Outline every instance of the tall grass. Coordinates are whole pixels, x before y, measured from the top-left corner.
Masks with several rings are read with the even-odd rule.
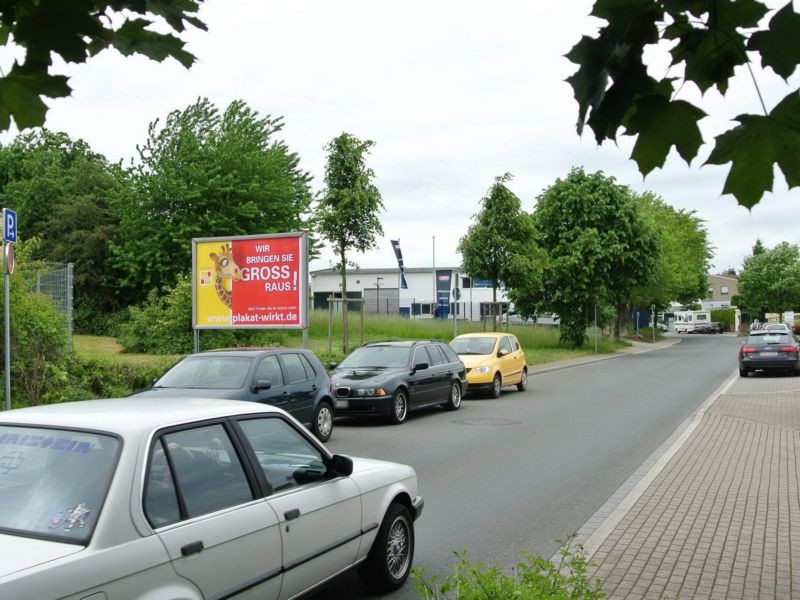
[[[391,315],[364,315],[364,341],[432,339],[448,342],[453,338],[453,320],[431,319],[414,319]],[[510,325],[508,331],[516,336],[525,351],[529,364],[549,362],[585,355],[594,352],[593,338],[584,348],[574,349],[560,342],[558,329],[550,326]],[[333,313],[331,326],[332,332],[331,352],[328,352],[328,311],[313,311],[310,318],[309,341],[311,348],[325,360],[339,361],[343,356],[341,344],[343,328],[341,313]],[[351,349],[360,345],[360,316],[356,312],[350,314],[348,331]],[[601,336],[598,340],[598,353],[609,353],[625,346],[625,342]],[[457,325],[457,334],[480,332],[484,331],[483,323],[459,321]],[[286,345],[293,346],[300,344],[302,338],[299,332],[287,333]],[[505,325],[498,324],[498,331],[506,331]]]

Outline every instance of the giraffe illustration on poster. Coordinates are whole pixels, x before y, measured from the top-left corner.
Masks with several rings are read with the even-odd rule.
[[[233,258],[233,254],[231,245],[227,243],[221,246],[221,254],[219,255],[213,252],[208,256],[214,261],[214,282],[215,290],[221,302],[229,308],[232,306],[232,281],[241,281],[242,277],[241,270],[235,262]]]

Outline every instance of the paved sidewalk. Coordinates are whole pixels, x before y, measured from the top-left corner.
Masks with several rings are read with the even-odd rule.
[[[704,407],[683,435],[680,431],[664,445],[673,444],[672,451],[648,466],[649,475],[637,485],[628,486],[625,497],[615,497],[616,512],[605,510],[605,523],[592,522],[593,536],[579,533],[579,542],[585,542],[595,564],[592,578],[599,578],[610,598],[678,599],[743,599],[800,598],[800,497],[797,490],[800,479],[800,377],[760,376],[743,379],[737,377],[711,405]]]

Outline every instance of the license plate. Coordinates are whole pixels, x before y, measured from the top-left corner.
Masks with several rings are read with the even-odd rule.
[[[776,352],[761,352],[760,355],[762,357],[777,357],[778,353]]]
[[[335,408],[340,408],[345,409],[349,408],[349,401],[347,400],[336,400],[335,403]]]

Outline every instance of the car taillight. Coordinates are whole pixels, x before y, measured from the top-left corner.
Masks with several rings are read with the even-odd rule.
[[[741,354],[745,354],[754,353],[757,351],[755,347],[749,346],[743,346],[741,350]]]
[[[798,351],[797,347],[793,346],[785,346],[781,347],[780,351],[786,353],[797,353]]]

